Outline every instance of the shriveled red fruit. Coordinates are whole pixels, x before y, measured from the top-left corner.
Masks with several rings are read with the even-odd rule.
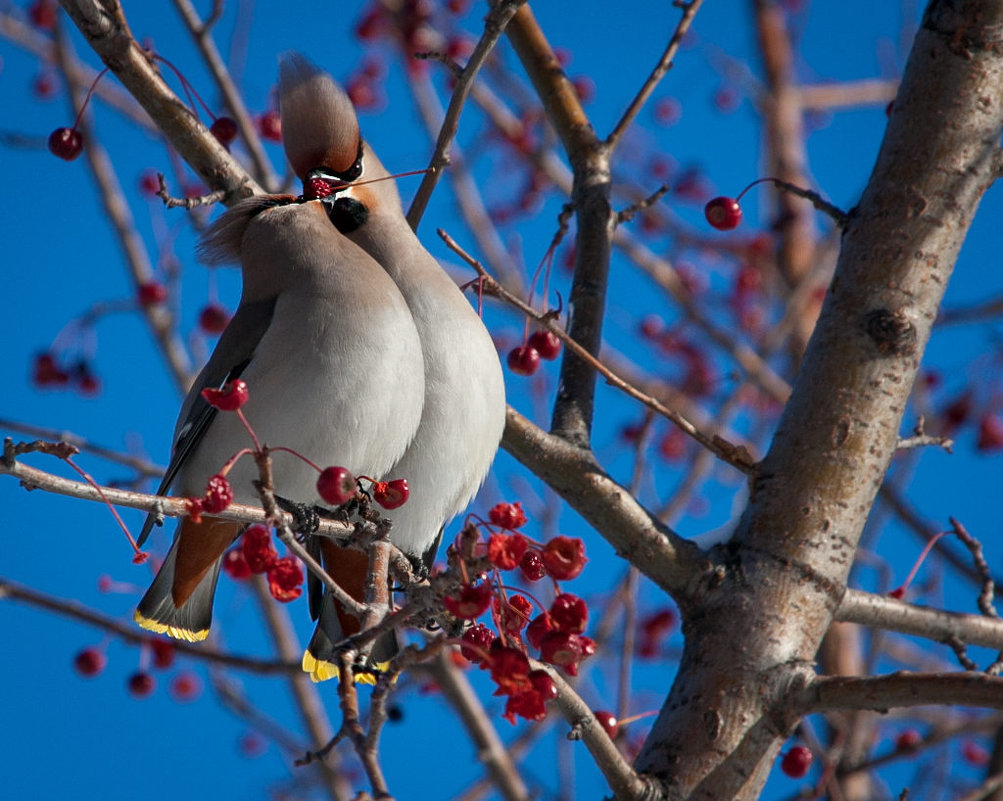
[[[323,470],[317,480],[316,486],[318,494],[326,503],[339,506],[345,503],[356,495],[357,490],[355,477],[346,468],[338,466],[330,466]]]
[[[584,657],[581,640],[577,634],[558,631],[552,631],[543,636],[540,646],[540,659],[545,662],[560,667],[569,675],[574,676],[578,675],[578,665]]]
[[[226,327],[230,319],[229,313],[222,305],[214,303],[208,303],[201,311],[199,315],[199,327],[202,332],[208,335],[216,335],[221,333]]]
[[[97,648],[93,647],[89,647],[78,652],[74,659],[74,668],[83,677],[93,677],[101,673],[105,668],[107,661],[105,654]]]
[[[222,145],[227,146],[231,144],[236,138],[238,134],[238,128],[236,122],[231,118],[227,116],[220,116],[214,120],[209,130]]]
[[[516,635],[527,625],[534,609],[533,604],[522,595],[513,595],[503,603],[497,596],[493,602],[494,612],[506,631],[511,634]]]
[[[611,712],[607,710],[592,710],[599,724],[611,739],[615,739],[619,732],[619,722],[617,717]]]
[[[546,569],[541,556],[540,552],[534,549],[529,549],[524,553],[520,562],[520,570],[523,577],[529,581],[536,581],[542,578],[546,575]]]
[[[242,548],[238,547],[229,549],[224,556],[222,566],[223,571],[231,578],[237,580],[248,578],[252,573],[250,566],[245,556]]]
[[[155,681],[150,673],[139,671],[130,676],[127,683],[129,693],[135,697],[140,698],[149,696],[155,690]]]
[[[806,746],[798,745],[793,747],[784,754],[781,763],[781,770],[788,776],[792,778],[801,778],[806,775],[813,761],[813,756],[810,750]]]
[[[534,689],[529,677],[530,669],[528,658],[517,648],[498,645],[498,639],[490,650],[490,672],[492,679],[499,685],[495,695],[504,695],[522,692]]]
[[[170,694],[176,701],[183,702],[188,702],[194,700],[201,693],[202,687],[202,683],[199,677],[194,673],[190,671],[185,671],[175,676],[172,680],[170,686]]]
[[[492,643],[496,638],[496,634],[484,624],[478,624],[468,629],[463,635],[462,640],[470,645],[461,646],[460,652],[466,659],[475,664],[481,663]]]
[[[555,597],[548,611],[555,628],[561,631],[579,634],[584,632],[588,622],[588,608],[584,600],[579,597],[569,593],[562,593]]]
[[[521,506],[521,502],[508,503],[502,502],[492,507],[489,511],[489,521],[493,524],[510,530],[520,528],[527,523],[527,518]]]
[[[511,350],[507,357],[507,363],[510,370],[517,374],[527,376],[533,375],[539,369],[540,359],[539,352],[534,348],[528,345],[522,345]]]
[[[302,585],[304,577],[299,561],[294,556],[286,556],[276,560],[268,569],[267,574],[270,594],[279,602],[288,603],[302,596]]]
[[[175,656],[175,650],[172,643],[163,639],[156,638],[150,640],[150,644],[154,667],[158,669],[167,669],[173,664]]]
[[[282,142],[281,119],[279,113],[273,109],[260,114],[256,121],[259,133],[264,140],[275,142]]]
[[[372,489],[373,499],[385,509],[396,509],[403,505],[409,498],[409,487],[406,479],[395,479],[387,482],[375,482]]]
[[[81,133],[74,128],[61,127],[54,130],[48,138],[48,149],[54,155],[64,160],[69,161],[75,160],[81,153],[83,148],[83,138]]]
[[[249,397],[249,389],[247,383],[240,379],[229,382],[219,389],[207,388],[202,390],[202,396],[208,404],[222,411],[235,411],[245,404]]]
[[[555,360],[560,353],[561,347],[561,340],[552,332],[548,330],[538,330],[529,337],[528,344],[530,347],[535,348],[542,359],[549,360]]]
[[[512,570],[518,566],[528,547],[528,542],[521,534],[515,533],[509,535],[501,533],[495,533],[490,535],[487,547],[487,557],[494,566],[501,570]]]
[[[475,619],[486,611],[491,603],[492,585],[486,582],[479,585],[466,584],[461,586],[457,594],[444,596],[443,602],[447,610],[456,617],[462,619]]]
[[[36,355],[33,365],[32,381],[37,387],[58,386],[66,386],[70,380],[70,374],[58,365],[56,358],[53,354],[46,352]]]
[[[705,217],[711,226],[719,230],[732,230],[736,228],[742,219],[742,210],[737,200],[729,197],[720,196],[712,199],[705,206]]]
[[[222,512],[233,502],[234,496],[233,490],[227,479],[222,475],[217,474],[211,477],[208,481],[205,495],[202,503],[203,511],[212,514]]]
[[[549,541],[544,547],[542,553],[542,559],[548,573],[553,578],[557,580],[566,580],[575,578],[581,573],[587,560],[585,556],[584,544],[581,539],[558,536]]]
[[[256,573],[264,573],[278,560],[278,554],[273,545],[270,530],[262,524],[254,524],[245,530],[242,537],[241,548],[244,558],[251,572]]]
[[[151,281],[140,284],[137,288],[137,301],[144,307],[148,307],[164,303],[168,297],[168,292],[166,287],[160,283],[155,281]]]
[[[535,648],[539,649],[545,635],[554,630],[554,624],[548,613],[544,612],[533,619],[529,624],[526,630],[526,637],[529,643]]]

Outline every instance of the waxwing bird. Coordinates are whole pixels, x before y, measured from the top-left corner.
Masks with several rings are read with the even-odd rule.
[[[359,245],[380,264],[401,291],[415,321],[423,351],[426,395],[417,434],[403,454],[385,475],[408,480],[410,500],[385,514],[392,520],[391,540],[419,566],[430,568],[446,523],[469,504],[486,476],[497,449],[506,420],[503,376],[496,349],[480,318],[455,283],[421,244],[405,220],[395,182],[360,135],[356,114],[347,95],[333,79],[298,54],[289,54],[280,61],[279,100],[285,151],[307,194],[333,192],[331,220],[340,232]],[[326,595],[320,606],[321,619],[304,656],[303,667],[316,681],[332,676],[333,646],[343,634],[329,610],[334,604]]]
[[[235,452],[252,444],[237,415],[212,408],[200,395],[204,388],[217,388],[239,376],[249,387],[249,398],[241,410],[263,444],[290,448],[320,466],[341,465],[357,475],[382,475],[398,461],[418,429],[424,397],[423,357],[414,321],[398,287],[369,255],[338,232],[328,219],[329,203],[285,196],[260,196],[241,201],[210,228],[199,247],[206,263],[240,262],[243,276],[242,298],[236,312],[184,402],[177,422],[171,461],[159,492],[201,497],[208,481]],[[223,553],[241,532],[241,525],[205,516],[200,524],[183,517],[169,553],[134,616],[141,627],[193,642],[208,635],[214,593]],[[302,460],[286,452],[272,452],[275,493],[298,503],[318,503],[316,471]],[[237,503],[255,503],[257,467],[251,458],[238,460],[228,475]],[[149,518],[139,541],[147,537],[153,521]]]

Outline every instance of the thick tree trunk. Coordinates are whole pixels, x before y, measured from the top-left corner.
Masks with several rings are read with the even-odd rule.
[[[758,797],[776,755],[796,720],[784,707],[788,691],[813,679],[813,660],[843,592],[863,525],[897,446],[898,433],[918,364],[944,291],[981,196],[997,176],[1003,113],[1003,5],[993,0],[933,0],[923,18],[874,171],[859,206],[851,213],[834,279],[790,399],[732,542],[714,554],[717,568],[702,575],[683,604],[686,646],[678,677],[636,765],[662,782],[668,798],[749,799]]]

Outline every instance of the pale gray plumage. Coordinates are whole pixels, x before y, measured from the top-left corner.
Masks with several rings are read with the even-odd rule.
[[[244,274],[241,303],[182,407],[176,431],[173,458],[161,490],[194,497],[203,494],[207,481],[237,451],[252,444],[236,414],[212,410],[200,396],[202,388],[218,386],[237,375],[248,383],[250,396],[242,410],[263,444],[291,448],[322,467],[338,464],[357,474],[381,475],[399,460],[418,427],[425,393],[422,352],[410,311],[395,284],[371,257],[339,233],[329,221],[324,203],[285,197],[254,197],[238,204],[213,225],[202,242],[202,255],[207,262],[239,261]],[[162,569],[136,612],[142,626],[187,639],[201,639],[207,633],[213,590],[222,552],[239,531],[236,527],[202,530],[184,519]],[[301,503],[321,503],[316,490],[317,471],[290,453],[272,453],[275,490],[282,497]],[[228,474],[237,502],[255,503],[257,470],[252,458],[242,458]],[[190,597],[177,588],[187,581]]]
[[[288,54],[280,62],[279,93],[286,153],[298,176],[306,182],[318,175],[330,178],[338,195],[330,218],[349,239],[358,244],[382,266],[401,291],[415,321],[424,354],[425,400],[418,432],[402,456],[385,474],[387,478],[407,478],[411,498],[402,506],[385,514],[392,519],[391,540],[406,553],[430,567],[444,525],[468,505],[486,476],[498,446],[505,422],[504,382],[495,346],[477,313],[455,283],[421,244],[406,222],[394,181],[369,147],[360,140],[358,122],[347,97],[333,79],[297,54]],[[337,633],[318,629],[307,652],[320,659],[330,654],[330,642]],[[364,185],[340,188],[340,181],[356,181]],[[315,110],[319,123],[311,127],[309,110]]]

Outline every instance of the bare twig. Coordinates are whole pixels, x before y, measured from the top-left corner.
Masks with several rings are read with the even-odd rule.
[[[755,462],[744,446],[731,444],[719,436],[708,436],[681,414],[665,406],[661,402],[630,385],[585,349],[560,327],[554,324],[552,312],[539,313],[507,291],[485,271],[478,261],[469,255],[442,229],[438,229],[438,233],[445,243],[475,270],[480,277],[481,289],[487,294],[497,296],[555,334],[568,348],[605,378],[609,383],[675,424],[684,432],[720,458],[737,469],[749,475],[755,473]]]
[[[157,173],[159,187],[156,195],[162,199],[166,208],[183,208],[189,211],[197,207],[211,205],[223,201],[226,196],[226,192],[222,190],[211,191],[205,195],[182,198],[171,196],[167,188],[163,173]]]
[[[661,80],[671,67],[680,43],[687,32],[703,0],[691,0],[690,2],[678,3],[682,10],[682,15],[670,40],[658,63],[607,138],[605,144],[611,151],[615,149],[626,131]]]
[[[956,705],[1003,709],[1003,678],[987,676],[977,672],[953,673],[913,673],[902,671],[894,674],[870,677],[819,677],[807,687],[797,692],[793,700],[801,715],[836,709],[866,709],[882,711],[897,707],[911,707],[931,705]]]
[[[84,606],[75,600],[59,598],[0,577],[0,601],[7,599],[17,600],[62,616],[94,626],[113,634],[127,642],[139,645],[151,642],[155,638],[134,626],[106,616]],[[248,672],[262,674],[294,674],[301,670],[299,661],[272,661],[224,653],[217,650],[180,641],[171,641],[176,651],[192,658]]]
[[[439,133],[429,167],[409,208],[407,219],[412,229],[416,230],[429,200],[443,170],[449,163],[447,152],[458,129],[460,115],[476,75],[513,16],[525,0],[504,0],[494,5],[485,20],[485,28],[456,84]]]

